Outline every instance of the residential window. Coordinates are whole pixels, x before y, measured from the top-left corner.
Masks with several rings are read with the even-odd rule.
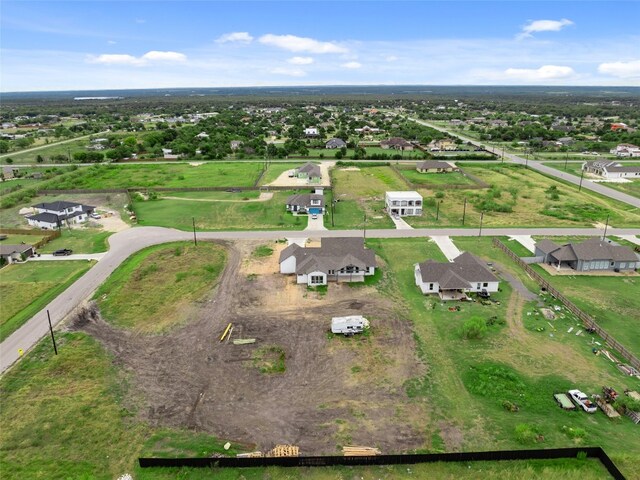
[[[323,276],[319,275],[312,275],[311,278],[311,284],[320,284],[324,283],[324,279]]]
[[[477,289],[479,290],[481,287],[481,283],[477,283]]]
[[[434,289],[434,285],[435,284],[431,283],[429,285],[429,290],[433,290]]]
[[[488,282],[485,282],[481,285],[484,287],[488,287]]]

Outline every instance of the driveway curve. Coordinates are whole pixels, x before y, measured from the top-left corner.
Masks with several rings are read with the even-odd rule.
[[[52,323],[55,326],[65,318],[73,309],[92,296],[95,291],[122,262],[135,252],[149,246],[176,241],[193,241],[193,233],[160,227],[136,227],[113,234],[109,239],[109,250],[96,265],[0,344],[0,372],[4,372],[20,358],[20,351],[24,354],[49,332],[46,311],[50,311]],[[197,240],[221,239],[226,240],[272,240],[288,238],[309,237],[310,231],[221,231],[219,232],[197,232]],[[475,229],[452,228],[448,229],[375,230],[367,230],[367,238],[416,238],[437,235],[460,236],[477,236],[479,232]],[[579,235],[602,235],[602,230],[593,228],[533,228],[495,229],[482,229],[485,236],[534,235],[562,236]],[[362,237],[362,230],[319,230],[312,233],[313,238],[332,237]],[[610,229],[610,235],[640,235],[640,229]]]

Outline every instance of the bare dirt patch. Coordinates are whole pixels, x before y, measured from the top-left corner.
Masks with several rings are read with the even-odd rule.
[[[418,427],[424,411],[407,398],[403,385],[406,380],[424,374],[425,367],[416,357],[410,322],[399,314],[392,300],[382,296],[371,287],[351,287],[346,284],[331,284],[326,293],[311,291],[274,271],[282,245],[276,245],[272,256],[257,259],[251,255],[259,243],[239,242],[228,246],[228,262],[215,291],[193,306],[192,321],[166,335],[142,335],[114,328],[97,316],[79,327],[101,341],[113,354],[116,362],[131,373],[132,385],[126,401],[137,407],[141,417],[153,424],[202,430],[223,438],[256,445],[259,449],[268,449],[279,443],[299,444],[302,454],[335,453],[338,445],[352,443],[378,446],[384,452],[395,452],[421,448],[425,442],[424,435]],[[372,321],[371,334],[347,338],[329,335],[330,318],[335,315],[363,314]],[[261,373],[253,363],[255,351],[266,346],[280,347],[285,354],[285,373]],[[219,337],[229,322],[234,324],[231,342],[219,343]],[[234,345],[232,340],[256,338],[255,344]]]
[[[226,199],[213,199],[191,198],[186,197],[166,196],[162,196],[161,199],[178,200],[186,201],[205,202],[232,202],[236,203],[259,202],[264,202],[273,199],[273,192],[261,192],[258,197],[258,198],[242,200]]]

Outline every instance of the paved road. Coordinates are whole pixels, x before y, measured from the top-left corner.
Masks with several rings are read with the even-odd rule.
[[[0,372],[3,372],[19,359],[19,350],[26,352],[48,333],[46,310],[50,311],[53,325],[58,324],[75,308],[90,297],[98,287],[130,255],[147,246],[174,241],[191,241],[193,233],[158,227],[135,227],[112,235],[109,239],[110,249],[95,266],[4,341],[0,346]],[[237,231],[233,232],[202,232],[197,234],[198,239],[247,240],[271,240],[287,238],[304,238],[310,235],[310,231]],[[413,238],[437,235],[456,236],[475,236],[479,233],[478,229],[451,228],[447,229],[381,230],[367,230],[366,235],[370,238]],[[561,236],[574,235],[600,235],[603,231],[593,228],[543,228],[529,229],[523,228],[507,229],[485,228],[481,233],[486,236],[535,235]],[[364,233],[359,230],[327,230],[313,232],[313,237],[360,237]],[[640,235],[639,229],[609,229],[609,235]]]
[[[102,132],[94,133],[57,142],[42,145],[22,150],[12,152],[0,155],[0,159],[14,155],[14,156],[19,154],[28,153],[55,146],[68,143],[79,140],[107,133],[110,131],[104,131]],[[27,167],[40,166],[40,165],[24,164],[14,165],[16,167]],[[51,167],[52,164],[41,165]],[[91,163],[86,165],[92,165]],[[59,164],[54,164],[57,166]]]
[[[419,119],[413,118],[409,119],[415,122],[427,126],[448,134],[459,138],[474,145],[490,150],[501,156],[517,164],[526,165],[531,168],[547,175],[576,185],[580,185],[581,181],[580,177],[569,173],[563,172],[534,160],[528,160],[513,154],[496,147],[490,147],[481,142],[461,134]],[[608,197],[636,207],[640,209],[640,199],[589,180],[583,178],[582,183],[582,187]]]
[[[40,256],[32,257],[27,260],[30,261],[57,261],[80,260],[93,260],[98,261],[102,259],[108,253],[104,253],[84,254],[75,254],[64,256],[55,256],[52,254],[40,254]]]

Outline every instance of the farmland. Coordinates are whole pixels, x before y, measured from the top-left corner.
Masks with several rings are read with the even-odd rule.
[[[0,340],[4,340],[13,332],[61,293],[91,267],[91,263],[84,261],[66,261],[62,262],[28,262],[24,264],[16,264],[0,269],[0,287],[3,306],[0,312]]]

